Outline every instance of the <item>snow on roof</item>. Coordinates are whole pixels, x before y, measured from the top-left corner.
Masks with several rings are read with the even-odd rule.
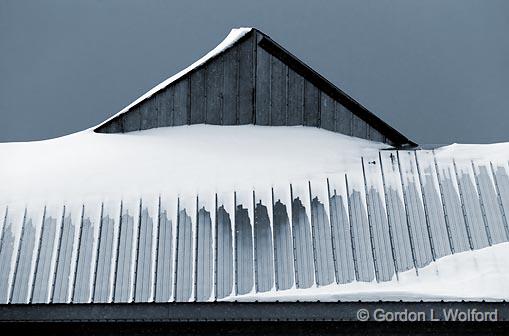
[[[286,300],[389,299],[416,300],[445,299],[509,299],[508,229],[506,219],[509,208],[509,143],[489,145],[454,145],[434,150],[393,150],[386,145],[309,127],[284,127],[195,125],[163,128],[123,134],[104,134],[87,131],[45,141],[0,144],[0,208],[1,247],[0,268],[5,271],[6,281],[0,282],[0,303],[50,302],[81,302],[140,301],[270,300],[278,297]],[[222,263],[216,274],[223,280],[211,281],[216,259]],[[203,254],[214,244],[223,244],[211,254]],[[170,261],[161,269],[156,267],[156,260]],[[180,271],[164,269],[175,266],[177,257]],[[220,234],[220,242],[215,240],[212,232]],[[123,272],[113,273],[118,265]],[[135,272],[142,265],[144,272]],[[158,286],[166,290],[153,291]]]
[[[117,113],[100,124],[93,127],[96,128],[105,124],[109,121],[120,115],[129,111],[132,107],[149,98],[158,92],[162,90],[172,83],[176,81],[214,57],[220,54],[233,45],[240,39],[247,34],[252,31],[253,28],[240,27],[242,28],[233,28],[223,41],[205,55],[186,68],[155,86],[130,104]]]

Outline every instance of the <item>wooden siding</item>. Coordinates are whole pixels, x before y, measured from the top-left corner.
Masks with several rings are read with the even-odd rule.
[[[191,124],[235,125],[254,124],[258,125],[285,126],[301,125],[321,128],[343,134],[390,144],[398,144],[398,140],[379,127],[368,122],[366,117],[361,117],[332,96],[317,86],[316,81],[312,81],[283,59],[259,45],[264,35],[256,30],[231,47],[147,99],[132,107],[130,111],[116,117],[97,129],[98,132],[111,133],[128,132],[153,128]]]

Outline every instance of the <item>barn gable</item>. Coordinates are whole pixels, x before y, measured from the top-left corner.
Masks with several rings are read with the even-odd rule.
[[[386,143],[400,147],[407,146],[415,146],[413,142],[390,126],[298,59],[259,30],[251,29],[226,48],[184,74],[134,103],[117,115],[98,126],[94,131],[104,133],[120,133],[162,127],[193,124],[236,125],[253,124],[260,125],[283,126],[303,125],[321,128],[352,136]]]

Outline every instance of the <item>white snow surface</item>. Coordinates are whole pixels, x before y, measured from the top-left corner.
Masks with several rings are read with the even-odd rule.
[[[228,297],[223,301],[297,301],[359,301],[392,301],[396,300],[413,301],[435,301],[439,300],[450,301],[464,300],[475,301],[494,301],[509,300],[509,265],[507,261],[509,257],[509,242],[496,245],[478,250],[464,252],[446,256],[420,269],[418,277],[414,269],[399,274],[399,279],[394,278],[387,282],[354,282],[340,285],[334,284],[306,289],[293,289]]]
[[[253,28],[240,27],[240,28],[232,29],[225,39],[218,45],[204,56],[189,66],[154,87],[133,102],[111,117],[100,124],[91,128],[94,129],[106,123],[112,119],[130,110],[134,106],[155,94],[177,80],[214,57],[218,55],[230,47],[236,42],[251,31]]]
[[[38,202],[59,202],[80,201],[92,198],[121,198],[160,194],[191,195],[239,190],[252,190],[257,187],[266,188],[273,185],[286,186],[292,181],[326,177],[334,173],[358,170],[361,155],[365,153],[377,153],[379,149],[389,146],[318,129],[306,127],[234,126],[193,125],[162,128],[119,134],[102,134],[88,130],[55,139],[23,143],[0,143],[0,204],[31,201]]]
[[[26,204],[81,204],[88,201],[131,199],[155,197],[159,194],[173,198],[181,194],[193,200],[195,195],[230,195],[234,191],[270,190],[273,185],[276,194],[281,190],[287,190],[291,182],[318,181],[323,184],[326,178],[346,174],[362,176],[360,157],[376,157],[380,149],[389,147],[384,144],[351,137],[321,129],[300,126],[288,127],[192,125],[162,128],[119,134],[103,134],[87,130],[55,139],[21,143],[0,143],[0,209],[23,209]],[[412,269],[387,282],[353,283],[265,293],[231,297],[228,300],[319,300],[323,301],[352,300],[454,300],[459,298],[473,300],[509,300],[509,242],[479,250],[463,252],[444,257],[416,272]],[[437,160],[453,160],[467,165],[472,159],[476,162],[490,162],[507,167],[509,143],[490,145],[452,145],[435,150]]]

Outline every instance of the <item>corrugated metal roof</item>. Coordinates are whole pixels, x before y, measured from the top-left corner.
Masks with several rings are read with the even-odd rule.
[[[278,291],[294,288],[302,289],[361,281],[385,282],[408,270],[419,269],[444,256],[468,250],[473,250],[508,241],[509,235],[506,214],[509,209],[509,177],[506,164],[500,165],[483,161],[456,161],[451,157],[425,150],[409,151],[382,150],[370,156],[360,157],[357,168],[322,179],[295,181],[288,185],[274,185],[254,190],[233,190],[197,195],[155,195],[151,198],[79,204],[71,203],[60,206],[42,204],[37,208],[5,208],[1,223],[0,268],[0,303],[176,302],[220,300],[238,295]]]

